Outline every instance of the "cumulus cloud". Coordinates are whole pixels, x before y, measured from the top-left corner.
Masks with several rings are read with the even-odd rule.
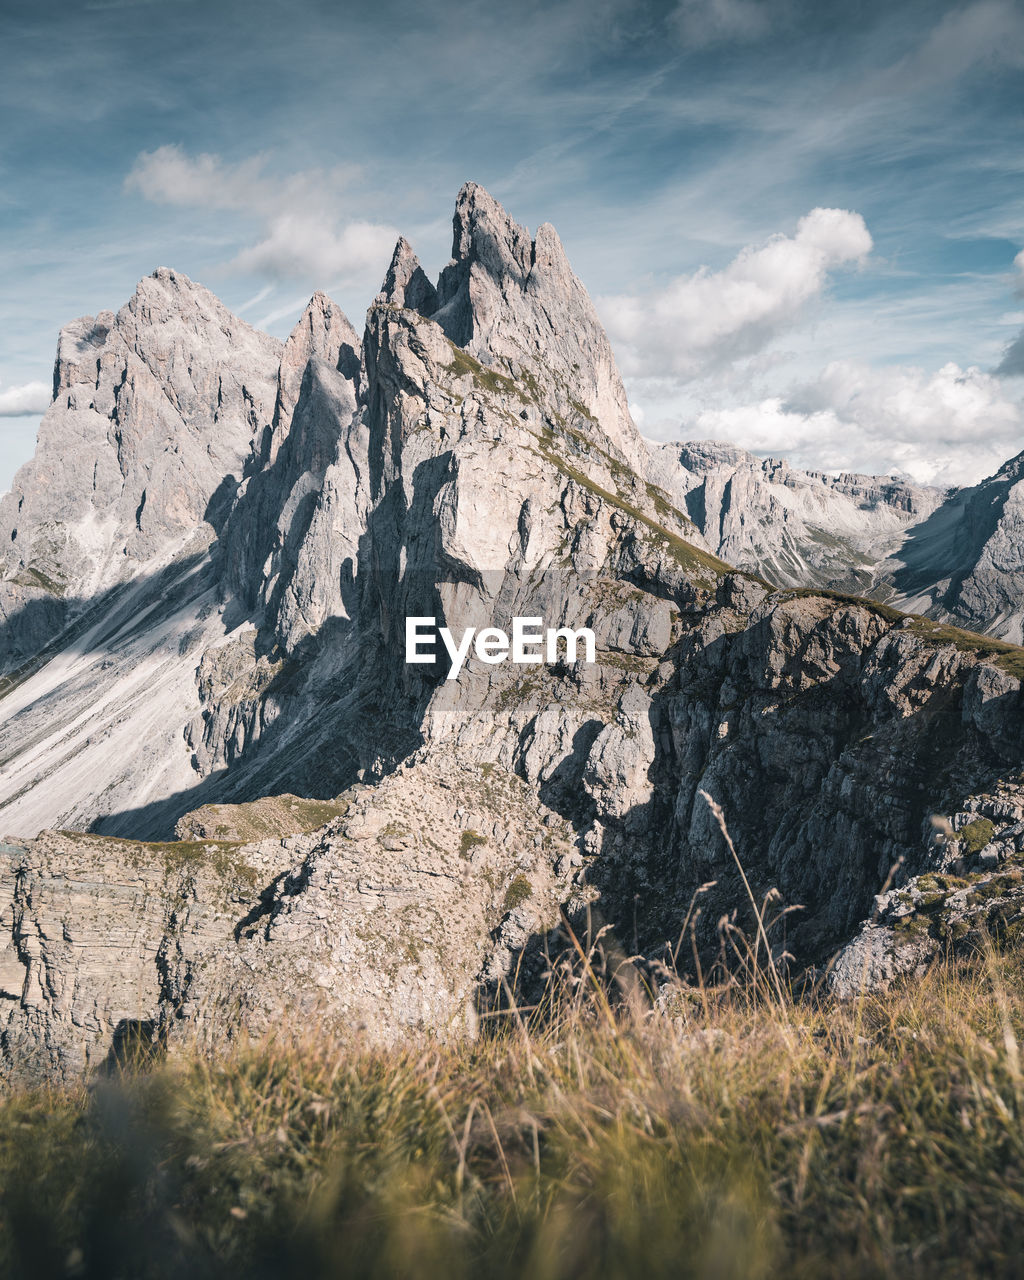
[[[263,175],[264,161],[259,155],[234,165],[223,162],[219,156],[207,153],[190,156],[178,145],[165,145],[151,152],[140,153],[125,181],[126,190],[136,191],[154,203],[221,209],[244,209],[253,204],[263,207],[272,206],[278,197],[271,182]]]
[[[381,276],[399,233],[391,226],[358,219],[345,221],[337,214],[357,173],[352,168],[310,169],[282,177],[266,174],[266,160],[260,155],[232,164],[213,154],[190,155],[175,144],[140,154],[125,181],[126,188],[155,203],[209,210],[236,211],[256,220],[262,227],[257,241],[239,252],[228,265],[235,270],[257,274],[275,281],[301,280],[320,284]]]
[[[300,279],[317,276],[333,278],[360,273],[365,270],[385,267],[398,235],[393,228],[357,220],[339,228],[312,213],[282,213],[272,220],[266,237],[237,255],[232,264],[238,269],[278,279]]]
[[[932,374],[915,367],[872,368],[860,363],[839,361],[829,364],[817,378],[793,390],[788,397],[774,396],[749,404],[703,410],[685,426],[684,437],[728,440],[756,453],[785,457],[796,465],[812,469],[906,474],[921,483],[961,485],[979,481],[1024,447],[1024,406],[1008,397],[999,380],[975,367],[964,369],[951,362]]]
[[[52,388],[41,381],[32,381],[18,386],[0,387],[0,417],[17,417],[35,415],[44,413],[50,404]]]
[[[702,267],[696,273],[675,277],[662,288],[645,294],[607,297],[598,304],[626,374],[692,380],[765,348],[776,336],[797,324],[810,303],[823,293],[832,271],[845,265],[863,263],[874,245],[861,214],[846,210],[816,207],[800,219],[794,236],[775,235],[762,245],[745,247],[722,271],[714,272]]]

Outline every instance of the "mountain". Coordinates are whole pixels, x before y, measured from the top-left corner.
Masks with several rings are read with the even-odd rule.
[[[1008,461],[996,475],[972,487],[944,491],[891,477],[802,472],[775,458],[763,459],[716,440],[653,445],[654,474],[677,504],[693,519],[709,546],[724,559],[783,586],[819,586],[873,596],[905,610],[1021,644],[1024,633],[1024,453]]]
[[[85,825],[98,815],[97,795],[111,809],[189,787],[196,777],[182,748],[182,711],[200,713],[192,667],[199,654],[222,635],[216,612],[217,583],[210,552],[228,514],[255,435],[271,424],[282,345],[233,317],[213,295],[177,273],[162,269],[140,283],[135,295],[118,313],[82,318],[61,331],[54,373],[54,399],[41,424],[36,455],[18,474],[0,506],[0,566],[0,671],[7,676],[0,711],[0,812],[21,831],[47,824]]]
[[[652,445],[656,471],[665,487],[696,524],[715,552],[734,565],[761,574],[778,586],[818,586],[863,593],[876,585],[880,567],[901,543],[906,531],[931,515],[943,503],[943,491],[893,478],[845,474],[836,476],[794,469],[784,460],[756,456],[733,446],[713,440]]]
[[[5,875],[0,900],[0,1049],[9,1074],[72,1076],[105,1058],[123,1035],[220,1037],[313,1016],[384,1041],[421,1026],[439,1035],[465,1034],[476,1002],[497,996],[511,971],[527,984],[545,968],[563,913],[583,930],[597,912],[657,978],[699,893],[693,945],[714,955],[718,921],[749,900],[704,791],[722,805],[752,890],[801,905],[784,945],[803,964],[821,962],[858,929],[894,863],[909,876],[949,859],[929,819],[990,812],[1004,828],[1006,803],[984,799],[1024,758],[1020,689],[1024,651],[815,587],[784,590],[721,559],[693,491],[655,464],[632,422],[606,335],[551,226],[531,237],[480,186],[466,185],[456,201],[452,260],[434,284],[401,239],[360,338],[332,301],[317,293],[284,346],[254,333],[183,276],[158,271],[118,315],[74,326],[58,357],[57,395],[41,429],[40,448],[3,505],[6,686],[0,697]],[[454,680],[446,659],[406,663],[407,618],[430,618],[453,634],[537,618],[546,628],[591,629],[596,659],[563,646],[546,662],[516,665],[472,649]],[[803,529],[829,501],[881,538],[927,508],[932,494],[853,478],[793,481]]]

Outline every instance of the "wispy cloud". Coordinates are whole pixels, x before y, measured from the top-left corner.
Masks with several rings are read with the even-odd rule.
[[[124,185],[152,202],[199,209],[237,211],[256,221],[262,229],[256,242],[241,249],[228,264],[232,269],[278,282],[302,280],[322,284],[329,280],[356,281],[372,273],[382,275],[399,232],[393,226],[357,219],[346,221],[337,212],[357,171],[353,168],[309,169],[278,178],[266,172],[267,160],[260,154],[232,164],[213,154],[188,155],[179,145],[167,145],[139,155]]]
[[[778,20],[778,12],[772,13],[763,1],[749,0],[680,0],[670,20],[681,40],[689,46],[699,48],[725,41],[751,41],[765,34],[773,20]]]
[[[979,0],[975,3],[953,9],[942,17],[913,50],[876,74],[865,78],[860,90],[865,96],[910,96],[925,90],[939,89],[947,92],[958,79],[980,67],[1024,66],[1024,18],[1018,5],[1010,0]]]
[[[356,318],[376,291],[399,229],[434,271],[449,255],[451,198],[465,178],[481,181],[523,222],[556,224],[576,269],[593,293],[623,298],[614,342],[651,425],[777,402],[785,430],[798,426],[789,395],[832,362],[923,369],[920,395],[944,364],[1000,370],[1007,395],[1020,358],[1007,267],[1024,242],[1017,78],[1024,42],[1020,0],[559,0],[523,0],[514,12],[476,0],[379,0],[365,7],[292,0],[284,23],[278,5],[246,0],[182,0],[174,4],[92,0],[84,5],[0,6],[0,45],[11,50],[0,79],[0,337],[0,389],[48,379],[57,329],[72,316],[118,306],[159,262],[174,265],[282,335],[314,287],[324,287]],[[729,266],[765,247],[780,228],[795,242],[798,217],[816,205],[861,212],[876,244],[863,274],[848,261],[751,280]],[[842,435],[822,437],[822,452],[839,465],[897,466],[878,437],[876,454],[850,429],[850,457],[841,458]],[[30,439],[31,417],[3,418],[0,471],[13,465],[12,440]],[[381,93],[381,56],[395,72]],[[764,438],[778,450],[795,432]],[[977,444],[956,445],[968,466]]]

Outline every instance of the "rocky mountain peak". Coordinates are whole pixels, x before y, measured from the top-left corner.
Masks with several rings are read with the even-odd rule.
[[[911,530],[885,567],[906,607],[974,629],[986,631],[1019,644],[1024,636],[1024,454],[1017,454],[994,475],[976,485],[952,491],[941,506]]]
[[[1022,650],[984,644],[863,599],[772,587],[716,558],[736,551],[805,588],[845,564],[867,565],[932,500],[886,478],[823,477],[711,443],[664,448],[656,467],[632,424],[607,338],[550,225],[530,237],[480,186],[466,185],[456,203],[454,254],[435,295],[407,241],[400,240],[362,341],[327,295],[315,293],[285,345],[251,329],[187,276],[158,270],[119,313],[78,320],[64,333],[57,368],[67,387],[44,418],[37,454],[0,507],[0,664],[15,677],[0,689],[0,814],[18,835],[91,825],[91,836],[44,835],[13,846],[0,900],[0,1072],[35,1055],[45,1071],[73,1070],[107,1049],[120,1019],[184,1026],[202,1009],[326,1014],[382,1037],[405,1023],[446,1032],[475,992],[540,963],[552,925],[600,897],[603,917],[654,962],[704,885],[700,946],[717,947],[713,922],[744,900],[702,791],[720,801],[759,896],[771,886],[806,909],[786,948],[814,960],[859,924],[894,863],[916,871],[935,863],[928,816],[1020,768]],[[456,637],[542,617],[549,628],[587,629],[592,654],[553,650],[530,666],[467,647],[453,676],[437,647],[434,662],[406,662],[407,619],[426,616]],[[963,507],[998,501],[1007,544],[1022,546],[1010,476]],[[181,862],[163,842],[179,821],[212,844]],[[160,837],[151,847],[107,843],[115,835]]]
[[[167,561],[189,543],[206,543],[223,519],[254,439],[270,428],[276,396],[283,344],[237,319],[211,292],[180,273],[162,267],[141,281],[131,299],[117,312],[81,318],[62,330],[55,363],[55,399],[41,422],[36,456],[15,475],[11,491],[0,503],[0,620],[0,668],[17,666],[105,591],[133,576],[143,566]]]
[[[393,256],[380,292],[377,296],[377,302],[413,310],[425,316],[431,316],[437,307],[437,293],[408,242],[404,237],[400,237],[396,244]]]
[[[999,481],[1006,481],[1012,485],[1024,478],[1024,451],[1010,459],[1002,466],[992,479]]]
[[[758,573],[780,585],[803,586],[811,584],[863,593],[874,585],[876,568],[900,543],[914,522],[928,517],[942,501],[942,491],[888,476],[831,475],[794,469],[783,458],[763,458],[718,440],[692,440],[653,446],[659,482],[698,526],[712,548],[730,563]]]
[[[537,282],[548,277],[563,277],[571,271],[564,248],[556,230],[551,223],[543,223],[538,228],[533,247],[534,261],[531,276],[533,287],[537,287]]]
[[[449,339],[483,364],[513,378],[531,380],[552,390],[559,402],[556,411],[586,432],[588,420],[600,426],[605,436],[639,472],[648,465],[647,453],[629,415],[626,398],[609,343],[586,289],[573,273],[556,232],[548,223],[540,227],[534,240],[484,188],[470,182],[460,190],[454,215],[453,258],[441,273],[437,288],[437,307],[432,316]]]
[[[240,325],[250,328],[230,311],[212,292],[182,273],[165,267],[161,267],[139,281],[133,295],[117,314],[116,326],[127,338],[133,331],[144,332],[149,328],[175,318],[196,326],[223,325],[233,329]]]
[[[304,376],[311,361],[316,361],[340,372],[349,380],[358,380],[361,352],[361,341],[354,328],[337,304],[322,291],[316,291],[286,341],[281,357],[277,407],[275,418],[279,432],[286,430],[298,401]]]
[[[533,253],[531,238],[527,229],[513,220],[499,203],[481,186],[472,182],[464,184],[458,195],[453,220],[453,260],[457,263],[479,263],[497,279],[512,278],[523,284],[532,267]]]

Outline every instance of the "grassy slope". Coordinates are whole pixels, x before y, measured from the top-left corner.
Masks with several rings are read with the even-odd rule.
[[[902,991],[848,1006],[754,999],[737,989],[681,995],[675,1012],[630,1019],[598,999],[563,999],[553,1020],[529,1028],[513,1017],[472,1045],[445,1047],[425,1041],[398,1052],[347,1052],[311,1031],[302,1043],[245,1045],[214,1065],[195,1053],[90,1089],[14,1095],[0,1109],[1,1270],[9,1276],[202,1276],[557,1277],[964,1276],[1015,1275],[1024,1216],[1024,1088],[1018,1044],[1024,1028],[1024,962],[1015,952],[940,968]]]

